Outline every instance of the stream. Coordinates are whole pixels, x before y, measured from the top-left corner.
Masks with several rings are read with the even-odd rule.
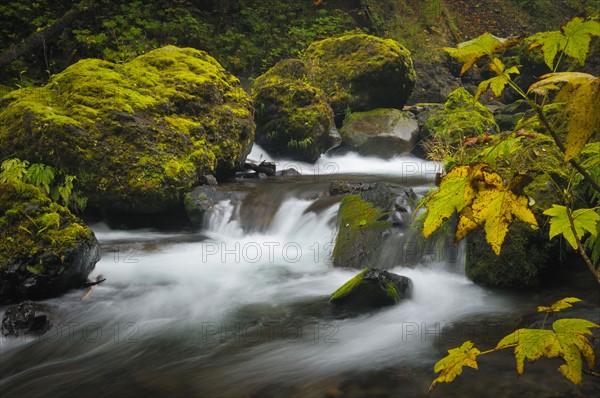
[[[333,179],[373,182],[387,181],[408,186],[421,196],[431,189],[438,165],[408,156],[385,160],[348,155],[323,158],[315,165],[277,159],[278,169],[295,167],[303,176],[237,184],[248,193],[241,204],[222,202],[199,231],[113,230],[101,223],[92,226],[104,252],[90,279],[102,274],[108,279],[82,300],[85,290],[78,290],[41,302],[53,313],[52,328],[46,335],[2,339],[0,347],[0,394],[1,398],[47,396],[186,397],[423,397],[435,376],[433,366],[446,352],[469,338],[485,349],[493,347],[498,338],[514,330],[537,305],[547,305],[564,292],[560,289],[522,293],[499,292],[475,285],[464,276],[464,250],[458,246],[452,259],[428,252],[418,264],[405,264],[400,258],[390,271],[413,279],[414,297],[393,307],[358,315],[331,308],[327,300],[332,293],[358,271],[332,267],[330,257],[335,239],[338,202],[319,198]],[[481,358],[479,372],[468,368],[453,384],[440,386],[431,396],[498,397],[593,396],[600,391],[599,379],[585,378],[582,388],[572,385],[555,372],[561,361],[551,360],[526,365],[525,374],[517,378],[511,353],[499,353],[497,358]],[[598,303],[597,287],[585,285],[582,294]],[[259,160],[267,156],[256,146],[249,157]]]

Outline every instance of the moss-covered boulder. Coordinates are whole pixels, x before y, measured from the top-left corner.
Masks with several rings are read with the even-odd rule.
[[[410,152],[413,148],[419,135],[419,127],[414,115],[410,112],[389,108],[383,108],[364,112],[354,112],[344,120],[344,124],[340,130],[343,145],[363,155],[380,157],[388,159],[396,155]]]
[[[474,97],[465,89],[461,87],[450,94],[442,110],[433,111],[424,124],[422,130],[423,138],[434,137],[445,141],[451,144],[458,144],[465,138],[479,136],[487,133],[490,134],[498,133],[499,129],[494,119],[492,112],[478,102],[475,102]]]
[[[36,299],[59,294],[70,288],[81,286],[100,258],[100,249],[93,232],[67,209],[52,201],[38,189],[30,185],[22,183],[0,183],[0,303],[9,302],[16,302],[26,298]]]
[[[257,125],[256,142],[271,154],[303,161],[313,162],[317,160],[319,156],[334,144],[334,137],[330,134],[334,127],[333,112],[323,91],[307,81],[308,70],[305,64],[299,60],[290,59],[282,61],[257,79],[253,87],[253,98],[256,111],[255,118]]]
[[[333,293],[330,299],[330,303],[354,310],[377,308],[398,304],[403,300],[411,297],[412,293],[412,282],[409,278],[392,273],[383,270],[367,268],[351,279]]]
[[[364,34],[353,34],[332,38],[312,43],[301,57],[311,66],[313,78],[329,97],[330,103],[336,115],[342,117],[348,109],[354,112],[382,108],[395,108],[402,109],[412,92],[416,77],[409,51],[392,39],[386,39]]]
[[[549,277],[560,256],[556,244],[547,239],[547,230],[540,230],[534,231],[527,225],[519,221],[514,221],[510,227],[499,256],[494,253],[485,239],[485,234],[481,228],[470,233],[467,239],[466,266],[466,275],[474,282],[485,286],[494,287],[516,289],[538,285]]]
[[[77,182],[89,205],[109,210],[150,213],[181,206],[181,194],[195,186],[199,177],[205,174],[227,175],[242,164],[252,145],[254,130],[251,99],[241,87],[238,79],[227,72],[207,53],[193,49],[168,46],[144,54],[125,64],[116,64],[96,59],[83,59],[57,75],[44,87],[14,91],[0,100],[0,158],[11,155],[27,160],[51,165],[77,177]]]
[[[377,206],[361,197],[364,192],[360,195],[349,195],[343,198],[340,204],[337,217],[338,231],[332,256],[333,265],[337,267],[346,267],[359,269],[377,264],[377,259],[383,239],[392,224],[387,218],[383,208]]]

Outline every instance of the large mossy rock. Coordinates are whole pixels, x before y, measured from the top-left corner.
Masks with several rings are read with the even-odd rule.
[[[70,288],[81,286],[100,258],[100,247],[92,231],[67,209],[53,202],[38,189],[30,185],[22,183],[0,183],[0,302],[16,302],[27,298],[36,299],[60,294]]]
[[[193,49],[168,46],[144,54],[125,64],[116,64],[96,59],[83,59],[57,75],[44,87],[18,90],[4,97],[0,103],[0,158],[10,155],[26,160],[51,165],[77,177],[77,183],[91,206],[109,210],[143,213],[153,213],[181,206],[181,194],[196,185],[199,176],[206,174],[227,175],[242,165],[251,147],[254,136],[254,125],[251,98],[244,92],[237,78],[227,72],[207,53]]]
[[[379,157],[388,159],[399,154],[410,152],[415,144],[419,133],[419,127],[417,121],[412,113],[389,108],[385,108],[364,112],[354,112],[344,120],[344,124],[340,130],[343,145],[357,152],[362,155]]]
[[[560,256],[557,245],[547,239],[547,230],[533,230],[527,225],[519,221],[514,221],[510,226],[499,256],[494,253],[485,239],[485,234],[481,228],[470,233],[467,239],[466,266],[466,274],[469,279],[478,284],[490,287],[516,289],[540,285],[544,280],[548,279]]]
[[[334,138],[330,133],[334,127],[333,112],[323,91],[307,81],[308,68],[301,60],[288,59],[280,62],[256,80],[253,89],[253,98],[256,111],[255,119],[257,124],[256,140],[265,150],[274,155],[288,157],[292,159],[311,162],[315,162],[321,154],[334,145]]]
[[[451,144],[457,144],[461,142],[462,138],[479,136],[487,133],[490,134],[498,133],[499,129],[494,119],[492,112],[478,102],[475,102],[474,97],[465,89],[461,87],[450,94],[442,110],[434,111],[425,122],[422,131],[425,139],[432,136],[446,140]]]
[[[330,303],[355,310],[374,308],[378,308],[398,304],[403,300],[411,297],[412,293],[412,282],[409,278],[402,276],[383,270],[367,268],[354,277],[333,293],[330,299]]]
[[[348,109],[354,112],[382,108],[395,108],[402,109],[412,92],[416,77],[409,51],[392,39],[386,39],[364,34],[352,34],[335,38],[331,38],[312,43],[304,53],[302,57],[311,67],[314,80],[327,94],[335,114],[343,116]]]
[[[376,264],[382,242],[392,224],[384,213],[387,206],[379,206],[363,198],[364,194],[376,195],[366,190],[359,195],[355,194],[349,195],[343,198],[340,204],[337,217],[338,231],[332,256],[333,265],[337,267],[344,267],[360,269]],[[388,195],[390,202],[394,200],[393,195]]]

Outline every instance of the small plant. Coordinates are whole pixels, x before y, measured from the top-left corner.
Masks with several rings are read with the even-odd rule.
[[[21,181],[36,186],[54,201],[70,208],[76,211],[82,211],[85,207],[87,202],[87,198],[80,196],[77,192],[73,192],[74,182],[77,177],[70,175],[66,175],[61,171],[57,170],[51,166],[39,163],[35,163],[31,164],[27,161],[14,158],[3,161],[0,167],[0,182],[16,182]]]
[[[600,325],[584,319],[574,318],[564,318],[553,322],[551,330],[545,328],[548,316],[565,309],[572,307],[572,303],[581,302],[580,298],[568,297],[553,303],[550,307],[540,306],[537,311],[546,313],[542,327],[538,329],[521,328],[506,336],[499,341],[495,348],[481,352],[471,341],[466,341],[459,347],[449,350],[447,356],[436,363],[434,370],[440,375],[430,384],[429,392],[433,391],[439,383],[445,382],[449,383],[462,373],[462,368],[467,366],[478,370],[477,357],[501,350],[514,348],[517,371],[519,375],[523,373],[525,358],[531,363],[543,357],[548,358],[561,358],[566,362],[558,368],[559,372],[570,381],[576,384],[582,384],[582,354],[585,359],[589,368],[593,368],[595,361],[595,357],[593,349],[588,338],[592,333],[590,329],[600,328]]]
[[[501,39],[487,33],[452,48],[444,49],[449,55],[463,63],[462,74],[482,59],[489,58],[488,68],[497,75],[480,83],[474,101],[489,89],[499,97],[508,86],[516,91],[534,110],[536,119],[535,123],[543,135],[519,125],[511,136],[486,136],[463,139],[463,150],[444,163],[453,167],[440,181],[439,188],[428,195],[423,203],[429,208],[424,223],[423,234],[427,238],[455,213],[459,216],[455,237],[458,242],[479,226],[484,226],[487,241],[498,256],[510,225],[515,217],[536,228],[538,223],[529,207],[529,200],[522,190],[541,175],[563,201],[542,212],[550,218],[549,240],[560,234],[578,251],[596,280],[600,284],[600,267],[593,264],[584,247],[593,247],[594,259],[600,257],[600,223],[599,206],[583,206],[576,199],[574,188],[579,186],[591,193],[592,199],[600,197],[600,185],[596,177],[600,174],[599,143],[589,141],[600,127],[600,77],[578,72],[557,72],[562,59],[567,56],[583,64],[588,54],[592,37],[600,35],[600,22],[574,18],[559,31],[537,33],[526,40],[530,50],[541,49],[546,63],[553,72],[543,76],[525,92],[512,78],[519,73],[519,66],[507,67],[498,56],[524,39]],[[530,160],[534,166],[530,172],[511,168],[512,164],[527,164]],[[584,246],[582,240],[587,233],[591,234]],[[523,157],[522,161],[514,162],[517,156]],[[552,157],[550,152],[561,154]],[[550,94],[555,91],[553,99]],[[562,134],[566,136],[563,143]]]

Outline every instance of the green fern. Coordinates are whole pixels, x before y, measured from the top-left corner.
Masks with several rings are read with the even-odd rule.
[[[0,182],[7,183],[13,182],[22,181],[24,177],[27,173],[27,169],[30,163],[16,158],[14,159],[9,159],[2,162],[0,176]]]
[[[23,178],[23,181],[30,184],[35,186],[43,190],[46,194],[50,194],[50,186],[54,181],[55,175],[55,171],[53,167],[43,164],[38,163],[34,163],[29,166],[26,173]]]

